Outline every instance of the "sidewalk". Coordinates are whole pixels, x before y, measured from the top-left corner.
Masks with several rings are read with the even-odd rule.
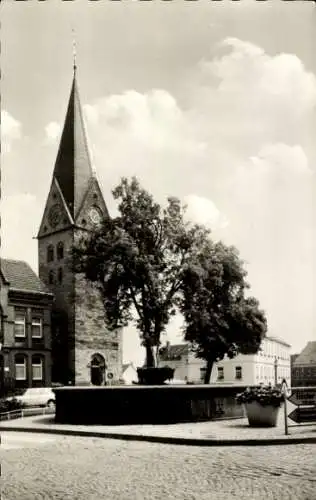
[[[26,417],[0,423],[0,431],[14,431],[70,435],[144,441],[177,444],[208,446],[267,445],[307,443],[316,443],[316,425],[291,427],[289,422],[289,435],[285,436],[284,425],[284,414],[280,412],[277,428],[253,428],[249,427],[247,418],[204,422],[164,425],[133,425],[111,426],[91,426],[55,424],[53,415]]]

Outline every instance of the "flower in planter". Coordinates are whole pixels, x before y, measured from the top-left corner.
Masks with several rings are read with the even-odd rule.
[[[255,386],[247,387],[246,390],[236,396],[236,400],[238,404],[242,404],[251,403],[255,401],[264,406],[269,406],[279,407],[284,400],[284,395],[281,389],[276,387],[268,386],[262,386]]]

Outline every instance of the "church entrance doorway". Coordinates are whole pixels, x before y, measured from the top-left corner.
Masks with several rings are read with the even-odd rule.
[[[92,384],[98,386],[104,385],[106,365],[104,357],[101,354],[97,353],[92,355],[91,359],[90,370],[90,379]]]

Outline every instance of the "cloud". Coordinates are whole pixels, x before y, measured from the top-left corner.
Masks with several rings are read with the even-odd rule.
[[[245,151],[261,147],[262,142],[299,142],[305,139],[306,134],[311,134],[310,120],[313,120],[316,102],[316,76],[305,69],[301,60],[295,54],[283,54],[270,55],[261,48],[249,42],[233,38],[225,38],[218,47],[220,51],[225,51],[221,55],[209,60],[202,60],[199,64],[199,69],[190,82],[192,114],[198,117],[201,131],[212,141],[215,137],[217,143],[225,141],[227,147]]]
[[[53,122],[48,123],[45,128],[46,138],[48,143],[55,143],[58,138],[59,138],[61,131],[61,126],[57,122],[51,121]]]
[[[187,205],[186,215],[189,220],[195,223],[202,224],[209,228],[213,230],[217,229],[221,229],[225,228],[228,224],[228,219],[221,213],[212,200],[193,194],[191,194],[185,197],[185,201]]]
[[[30,263],[35,271],[37,268],[37,242],[33,239],[37,234],[43,209],[40,205],[36,197],[28,193],[8,195],[1,199],[1,227],[2,231],[1,246],[1,256],[16,259],[23,259]],[[28,242],[25,246],[23,242]],[[21,244],[23,249],[21,252]]]
[[[236,168],[235,173],[232,179],[232,187],[235,193],[235,201],[242,203],[249,201],[255,206],[262,206],[263,198],[270,207],[276,208],[273,203],[276,202],[278,206],[278,212],[276,209],[274,218],[278,216],[281,199],[285,202],[284,206],[287,210],[293,206],[293,198],[297,198],[301,191],[302,187],[306,188],[310,186],[313,173],[309,165],[308,158],[303,148],[298,145],[291,146],[281,143],[274,143],[272,144],[264,144],[255,156],[250,157],[245,163]],[[302,205],[307,202],[305,196]],[[287,207],[290,203],[291,207]]]
[[[99,100],[93,105],[85,105],[85,112],[91,126],[101,128],[104,137],[108,136],[117,143],[125,142],[153,150],[175,150],[181,147],[188,151],[195,143],[190,138],[191,130],[183,114],[174,97],[166,91],[161,89],[154,89],[144,94],[131,90],[119,95],[113,95]]]
[[[225,184],[238,164],[258,155],[264,144],[281,144],[303,148],[308,142],[312,145],[312,132],[313,109],[316,104],[316,76],[307,71],[298,57],[292,54],[282,54],[271,55],[255,44],[235,38],[226,38],[219,44],[217,56],[200,61],[197,67],[193,67],[184,84],[186,95],[180,102],[166,90],[156,89],[143,93],[132,90],[102,98],[85,106],[85,112],[89,125],[89,134],[92,138],[97,170],[108,186],[110,173],[117,176],[115,182],[122,175],[138,175],[144,180],[154,181],[163,170],[167,186],[180,188],[179,177],[184,191],[188,192],[186,182],[191,183],[192,171],[196,173],[194,181],[194,192],[200,189],[199,173],[205,188],[217,190]],[[209,183],[205,183],[205,172],[210,171]]]
[[[11,150],[13,141],[21,137],[21,123],[14,118],[10,113],[5,110],[1,110],[1,134],[2,152],[10,152]]]

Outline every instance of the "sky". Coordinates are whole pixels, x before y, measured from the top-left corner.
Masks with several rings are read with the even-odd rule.
[[[315,141],[316,113],[316,12],[313,2],[254,1],[224,2],[174,0],[169,2],[145,2],[126,0],[121,2],[76,0],[72,2],[18,2],[7,0],[2,2],[1,57],[2,84],[1,95],[2,183],[1,220],[1,257],[26,260],[37,272],[37,234],[49,188],[72,80],[73,50],[73,29],[75,33],[79,85],[92,157],[110,213],[114,213],[115,207],[111,192],[123,176],[137,176],[142,184],[163,205],[169,195],[177,196],[188,205],[188,217],[211,228],[213,238],[237,247],[246,267],[252,294],[258,298],[268,318],[268,334],[282,338],[292,346],[292,352],[299,352],[309,340],[316,340],[314,305],[315,299],[315,208],[314,204],[316,151]],[[124,360],[142,363],[144,355],[135,329],[131,326],[124,331]],[[176,317],[162,341],[182,342],[181,318]]]

